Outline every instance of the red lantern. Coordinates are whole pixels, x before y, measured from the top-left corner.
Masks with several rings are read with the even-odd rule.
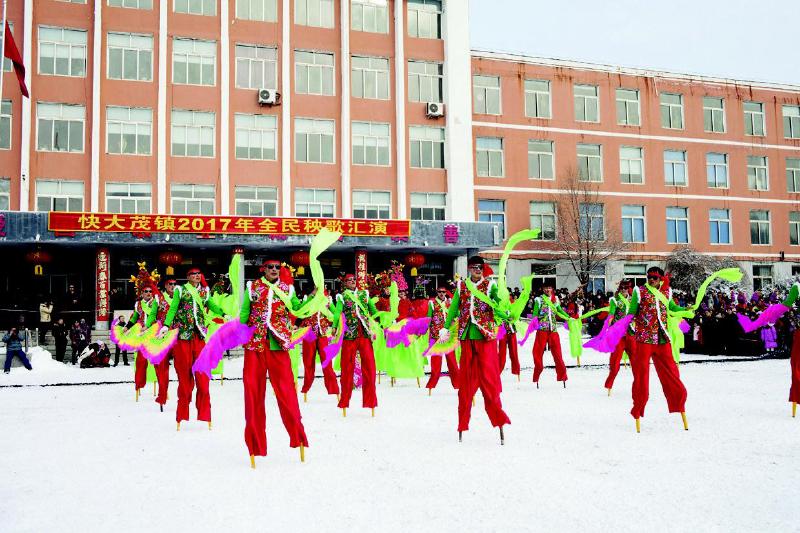
[[[163,264],[167,265],[166,270],[166,275],[170,276],[174,276],[174,267],[182,262],[183,258],[181,254],[177,252],[173,251],[168,251],[160,254],[159,257],[159,261]]]
[[[309,266],[310,262],[310,256],[308,252],[303,250],[294,252],[290,256],[290,261],[292,265],[297,267],[296,271],[297,275],[304,275],[305,271],[305,267]]]
[[[410,274],[412,276],[417,276],[417,269],[425,264],[425,259],[424,255],[416,252],[412,252],[407,255],[404,260],[405,264],[411,267]]]
[[[43,276],[43,264],[46,264],[52,261],[52,256],[48,252],[38,249],[28,253],[25,257],[27,261],[34,264],[34,274],[37,276]]]

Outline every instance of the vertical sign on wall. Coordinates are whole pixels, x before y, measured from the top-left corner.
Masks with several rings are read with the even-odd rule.
[[[367,250],[357,250],[355,253],[355,273],[358,288],[365,288],[367,284]]]
[[[95,329],[99,330],[103,330],[107,329],[109,318],[109,297],[110,275],[110,266],[109,262],[110,258],[108,249],[104,248],[98,248],[96,256],[96,318]]]

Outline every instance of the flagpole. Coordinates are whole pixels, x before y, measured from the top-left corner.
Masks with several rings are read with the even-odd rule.
[[[4,70],[5,52],[6,46],[5,29],[7,22],[7,0],[3,0],[2,26],[3,36],[2,42],[2,46],[0,46],[0,109],[2,105],[2,101],[4,74]]]

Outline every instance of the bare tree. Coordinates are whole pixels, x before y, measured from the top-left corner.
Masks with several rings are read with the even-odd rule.
[[[628,248],[623,241],[620,228],[607,214],[605,206],[599,193],[598,183],[580,179],[577,171],[572,170],[563,182],[566,193],[557,198],[558,226],[558,242],[562,260],[568,262],[580,283],[584,287],[589,283],[590,275],[600,270],[609,261]]]
[[[734,267],[741,268],[739,263],[728,257],[718,258],[700,253],[690,246],[683,246],[675,249],[667,259],[666,264],[666,271],[672,274],[670,284],[674,289],[690,293],[696,290],[708,276],[720,269]],[[750,285],[749,278],[745,275],[740,283],[734,284],[722,281],[718,281],[712,284],[712,288],[723,290],[737,290]]]

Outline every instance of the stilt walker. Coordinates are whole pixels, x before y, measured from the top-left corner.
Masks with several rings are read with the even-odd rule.
[[[610,397],[613,385],[620,368],[621,363],[624,353],[627,353],[629,358],[635,346],[635,340],[631,328],[618,344],[610,356],[609,363],[609,373],[604,385]],[[629,302],[631,290],[631,283],[626,280],[622,280],[619,285],[616,294],[609,299],[609,307],[608,326],[624,318],[627,314],[627,309]]]
[[[324,351],[328,344],[328,339],[331,335],[332,320],[325,316],[324,312],[320,311],[301,321],[301,327],[310,327],[313,332],[312,339],[302,341],[302,354],[304,369],[304,378],[301,391],[304,396],[304,400],[314,381],[317,355],[324,361]],[[329,395],[339,395],[339,387],[335,372],[330,364],[322,368],[325,387]],[[330,311],[332,300],[325,290],[327,315],[333,316]],[[313,297],[317,291],[316,286],[310,296]],[[304,300],[310,298],[304,296]]]
[[[505,330],[505,334],[498,340],[499,358],[499,369],[502,374],[505,367],[507,352],[511,361],[511,371],[512,375],[516,375],[519,381],[521,372],[518,352],[518,348],[516,324],[511,320],[504,320],[502,324]]]
[[[408,285],[403,272],[404,265],[393,260],[389,274],[391,282],[397,289],[397,311],[394,323],[384,330],[386,343],[384,366],[393,383],[399,379],[416,379],[418,387],[422,386],[420,380],[424,375],[424,360],[417,350],[417,346],[411,339],[407,331],[411,324],[416,322],[413,305],[408,296]],[[401,337],[405,340],[399,343],[397,341]],[[394,333],[398,333],[398,337],[394,338]]]
[[[448,311],[453,297],[445,287],[438,287],[436,297],[429,300],[427,316],[431,318],[429,329],[430,344],[435,343],[441,330],[445,327]],[[451,351],[443,356],[438,354],[430,356],[430,362],[431,370],[430,377],[426,385],[429,392],[436,387],[440,378],[443,358],[446,360],[450,380],[453,388],[458,390],[459,376],[459,369],[455,351]]]
[[[164,311],[167,307],[163,297],[158,290],[157,285],[160,278],[157,269],[150,272],[146,269],[146,262],[138,262],[138,274],[130,277],[130,282],[134,284],[137,300],[134,306],[134,311],[123,331],[123,336],[130,335],[130,329],[134,324],[138,324],[139,332],[143,332],[155,324],[157,320],[163,321],[165,315]],[[136,402],[148,381],[153,381],[154,369],[149,369],[149,362],[145,355],[144,346],[140,346],[134,351],[135,367],[134,381]]]
[[[155,366],[158,385],[158,390],[156,398],[156,403],[158,403],[163,413],[163,407],[166,403],[168,399],[169,376],[170,360],[173,357],[171,351],[164,359]],[[172,301],[174,297],[177,284],[176,280],[172,279],[168,279],[165,283],[165,294],[163,298],[163,304],[159,311],[159,315],[158,320],[163,324],[169,312]],[[172,329],[177,328],[174,324]]]
[[[558,316],[565,314],[555,293],[552,284],[546,284],[544,288],[544,294],[536,298],[533,310],[533,317],[538,318],[538,327],[532,352],[534,363],[533,382],[538,386],[539,378],[544,368],[543,359],[543,354],[546,346],[548,346],[554,360],[556,368],[556,378],[558,382],[563,382],[565,387],[568,378],[566,366],[563,360],[557,320]]]

